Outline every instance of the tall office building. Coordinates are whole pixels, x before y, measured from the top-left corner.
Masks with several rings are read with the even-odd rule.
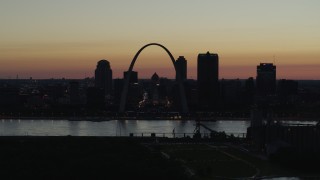
[[[121,99],[121,96],[124,84],[124,79],[116,78],[118,79],[114,79],[113,81],[114,93],[114,102],[115,104],[119,104]]]
[[[138,83],[138,72],[134,71],[132,71],[130,77],[129,83],[131,84]],[[123,74],[125,80],[128,74],[128,71],[125,71]]]
[[[183,81],[187,79],[187,62],[185,58],[183,57],[185,56],[178,56],[180,57],[176,60],[175,64],[177,72],[176,70],[176,80],[179,72],[180,74],[181,80]]]
[[[106,95],[110,95],[112,91],[112,70],[111,70],[109,61],[105,60],[100,60],[97,64],[97,66],[95,72],[95,86],[104,90],[105,94]]]
[[[200,109],[207,110],[211,110],[218,105],[219,95],[219,80],[218,82],[219,74],[219,63],[219,59],[218,54],[213,54],[209,52],[206,53],[198,55],[197,75],[198,91],[198,106]]]
[[[257,77],[256,81],[257,89],[258,94],[263,95],[270,95],[275,94],[276,90],[276,66],[271,63],[259,63],[261,64],[257,66]]]
[[[143,87],[139,84],[138,83],[138,72],[134,71],[132,71],[130,76],[128,90],[127,97],[127,101],[126,108],[129,110],[137,110],[135,109],[139,106],[139,102],[140,102],[142,97],[141,96],[143,93]],[[124,80],[126,79],[129,73],[127,72],[129,71],[125,71],[123,74],[124,76]],[[115,93],[116,95],[116,92]]]

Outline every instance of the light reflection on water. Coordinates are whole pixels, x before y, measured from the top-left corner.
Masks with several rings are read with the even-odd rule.
[[[193,133],[195,128],[195,121],[167,120],[115,120],[98,122],[88,121],[79,121],[57,120],[1,120],[0,127],[0,135],[7,136],[29,135],[38,136],[64,136],[68,135],[77,136],[127,136],[131,133],[141,134],[142,133],[157,133],[161,134],[163,133],[172,134],[174,128],[175,134],[184,133]],[[232,121],[224,120],[226,121],[206,122],[202,122],[203,124],[212,129],[219,132],[223,131],[229,134],[238,134],[246,133],[247,129],[250,125],[250,121]],[[209,133],[209,131],[203,128],[200,128],[202,133]]]
[[[195,128],[195,121],[188,121],[156,120],[117,120],[97,122],[89,121],[79,121],[57,120],[6,120],[2,119],[0,125],[0,134],[4,136],[12,135],[14,136],[23,135],[46,136],[64,136],[68,135],[77,136],[127,136],[131,133],[135,133],[139,134],[144,133],[163,133],[172,134],[173,129],[175,133],[193,133]],[[219,121],[215,122],[202,122],[211,129],[218,131],[224,131],[227,133],[233,133],[237,134],[242,133],[246,133],[246,129],[251,123],[247,121]],[[201,132],[205,133],[209,133],[209,131],[201,127]]]

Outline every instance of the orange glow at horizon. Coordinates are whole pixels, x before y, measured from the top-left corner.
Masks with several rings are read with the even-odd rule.
[[[78,78],[93,77],[94,71],[97,62],[101,59],[106,59],[110,61],[115,78],[123,78],[123,71],[127,70],[134,55],[142,47],[129,48],[125,50],[112,47],[100,46],[87,46],[81,45],[73,47],[68,46],[64,47],[52,45],[48,50],[46,46],[35,46],[20,48],[1,48],[2,56],[3,60],[0,61],[0,67],[7,67],[1,70],[0,74],[0,78],[14,77],[17,75],[22,78],[27,78],[31,77],[38,78]],[[210,51],[212,53],[218,53],[219,56],[220,78],[233,79],[239,78],[243,79],[256,76],[256,66],[260,63],[264,62],[271,63],[275,62],[277,66],[277,78],[302,79],[320,79],[320,65],[319,61],[320,53],[310,52],[305,54],[301,53],[280,53],[276,54],[266,53],[230,53],[225,49],[221,49],[218,52]],[[134,70],[139,71],[139,78],[150,78],[155,71],[162,77],[174,78],[175,74],[173,66],[167,53],[161,48],[152,46],[145,49],[140,55],[135,65]],[[188,65],[188,78],[192,79],[196,79],[197,54],[206,52],[207,50],[193,53],[189,51],[183,52],[180,47],[167,47],[176,58],[181,55],[187,59]]]
[[[35,0],[33,1],[2,1],[0,8],[0,78],[16,77],[25,78],[77,78],[92,77],[97,62],[102,59],[106,59],[110,61],[114,76],[121,78],[123,71],[127,70],[134,55],[143,45],[150,43],[160,43],[169,49],[176,59],[180,56],[185,56],[188,62],[188,78],[196,79],[197,55],[208,51],[219,54],[219,78],[239,78],[243,79],[256,76],[256,66],[262,62],[276,63],[277,69],[277,78],[304,79],[320,79],[320,14],[318,9],[320,1],[296,1],[288,0],[278,1],[274,0],[259,2],[253,0],[241,1],[184,1],[183,3],[174,1],[149,1],[145,0],[137,1],[94,1],[77,0],[77,4],[72,1],[45,1]],[[134,69],[138,71],[141,78],[149,78],[155,71],[161,76],[174,78],[175,74],[171,61],[165,51],[158,47],[148,47],[141,54]]]

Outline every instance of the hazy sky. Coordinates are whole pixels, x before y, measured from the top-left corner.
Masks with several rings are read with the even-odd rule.
[[[15,78],[17,73],[21,79],[31,77],[38,78],[82,78],[86,76],[92,76],[98,59],[106,59],[110,61],[115,77],[122,76],[122,72],[127,69],[135,53],[144,45],[151,42],[161,43],[169,49],[176,58],[182,55],[188,60],[188,78],[196,78],[197,54],[209,51],[220,54],[220,78],[246,78],[250,76],[256,77],[256,66],[261,62],[276,62],[278,78],[303,79],[320,79],[320,0],[220,0],[163,0],[159,1],[151,0],[113,0],[0,0],[0,78]],[[153,72],[157,72],[161,76],[174,76],[174,70],[167,54],[160,47],[148,47],[141,55],[134,68],[139,71],[139,77],[151,77]]]

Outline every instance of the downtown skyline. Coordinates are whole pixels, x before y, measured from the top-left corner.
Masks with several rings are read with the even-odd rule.
[[[0,33],[0,78],[27,78],[32,77],[36,79],[49,78],[81,78],[94,76],[93,70],[98,60],[103,59],[110,61],[114,74],[114,78],[123,78],[123,72],[128,70],[129,65],[134,55],[143,45],[154,42],[162,44],[168,48],[176,59],[180,56],[184,56],[188,62],[188,79],[197,79],[196,70],[197,54],[209,51],[220,55],[219,77],[227,79],[256,77],[256,66],[260,63],[275,63],[277,67],[277,79],[320,79],[320,28],[318,8],[320,3],[316,1],[278,1],[258,2],[250,0],[241,2],[231,1],[227,2],[205,1],[198,2],[188,1],[166,1],[156,2],[140,1],[136,2],[100,1],[67,1],[8,1],[0,2],[0,19],[2,26]],[[156,71],[160,77],[174,78],[175,74],[174,69],[167,54],[159,47],[150,47],[142,53],[138,60],[134,70],[139,72],[139,78],[149,78]]]

